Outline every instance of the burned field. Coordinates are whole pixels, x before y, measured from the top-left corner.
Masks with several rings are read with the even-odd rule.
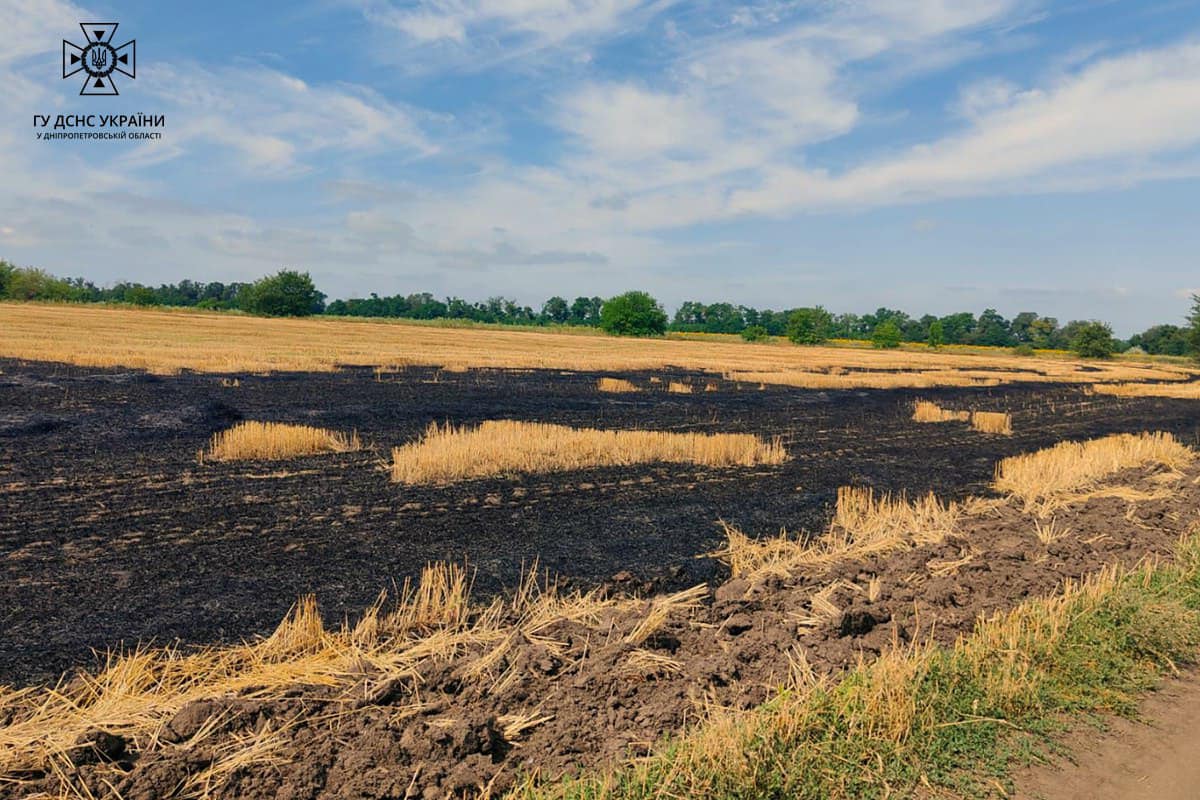
[[[534,370],[408,368],[386,372],[358,368],[312,373],[151,375],[137,372],[8,360],[0,363],[0,672],[0,683],[19,685],[55,680],[62,671],[93,664],[92,651],[142,642],[195,645],[231,642],[270,633],[300,596],[313,595],[328,623],[355,619],[384,591],[392,592],[432,561],[466,564],[479,600],[513,590],[531,564],[576,589],[604,585],[618,594],[668,592],[728,579],[730,567],[704,555],[726,544],[721,520],[756,538],[788,530],[824,531],[842,485],[951,499],[987,494],[997,460],[1071,439],[1088,439],[1112,433],[1161,429],[1193,445],[1200,419],[1194,400],[1096,395],[1079,386],[1040,384],[907,390],[804,390],[679,371],[604,373]],[[654,463],[466,480],[445,485],[407,485],[389,480],[391,449],[419,438],[431,422],[470,425],[501,419],[616,430],[751,434],[779,438],[789,457],[781,464],[712,467],[677,463]],[[359,435],[359,449],[272,461],[215,461],[198,457],[213,435],[243,420],[293,423]],[[911,418],[918,397],[949,408],[1012,413],[1012,435],[983,434],[966,423],[917,424]],[[603,377],[628,379],[640,392],[598,391]],[[694,387],[691,393],[668,390],[672,383]]]

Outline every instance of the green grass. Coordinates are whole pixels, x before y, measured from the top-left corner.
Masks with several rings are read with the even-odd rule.
[[[812,680],[801,667],[793,683],[767,704],[747,712],[719,710],[694,729],[660,745],[650,757],[611,772],[552,782],[528,781],[512,794],[524,800],[627,798],[874,798],[914,796],[983,796],[1008,794],[1011,767],[1036,759],[1053,747],[1051,735],[1067,722],[1087,720],[1095,712],[1134,714],[1139,695],[1153,688],[1162,675],[1194,661],[1200,649],[1200,535],[1180,542],[1175,561],[1120,573],[1108,571],[1051,598],[1027,602],[1008,614],[980,623],[973,636],[953,647],[901,646],[872,663],[864,663],[836,682]]]

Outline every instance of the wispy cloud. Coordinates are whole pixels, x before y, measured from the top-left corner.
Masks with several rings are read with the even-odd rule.
[[[497,62],[512,62],[552,49],[584,46],[604,36],[626,30],[639,30],[659,13],[680,0],[417,0],[413,2],[396,2],[392,0],[361,0],[359,5],[366,19],[376,27],[403,37],[400,52],[437,53],[437,58],[402,59],[408,70],[427,71],[437,66],[477,71]],[[386,49],[394,55],[395,46]]]
[[[232,67],[214,70],[190,63],[157,65],[145,71],[144,78],[159,104],[172,115],[171,156],[175,157],[197,147],[209,146],[235,153],[243,169],[258,174],[287,174],[307,168],[306,156],[335,153],[343,157],[365,158],[384,150],[422,157],[433,155],[439,147],[423,132],[422,125],[437,123],[438,116],[391,102],[370,88],[346,84],[312,85],[286,73],[260,66]],[[144,148],[145,158],[155,159],[155,148]]]
[[[1084,186],[1093,189],[1105,174],[1128,180],[1128,172],[1112,168],[1132,163],[1152,174],[1161,162],[1200,144],[1200,43],[1192,42],[1135,52],[1095,62],[1049,86],[992,94],[990,107],[973,115],[969,130],[920,145],[895,158],[870,160],[842,173],[792,168],[778,170],[759,186],[738,192],[731,198],[731,211],[779,213],[791,210],[906,201],[1012,190],[1014,182],[1023,182],[1027,190],[1038,191],[1052,181],[1063,190],[1062,171],[1085,165],[1092,168],[1077,176]]]

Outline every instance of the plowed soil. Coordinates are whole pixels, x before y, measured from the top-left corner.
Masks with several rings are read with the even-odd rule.
[[[1071,438],[1089,438],[1119,431],[1167,430],[1194,444],[1200,419],[1197,403],[1181,400],[1088,396],[1082,388],[1047,385],[947,390],[829,392],[740,384],[685,373],[624,375],[647,390],[636,394],[599,394],[595,374],[492,370],[452,373],[417,368],[379,376],[362,368],[329,373],[219,376],[186,373],[175,377],[6,361],[0,372],[0,683],[23,684],[56,680],[64,670],[94,664],[93,651],[140,642],[214,643],[269,633],[298,596],[313,593],[331,621],[355,615],[379,594],[431,561],[465,561],[475,570],[478,595],[503,591],[535,560],[545,571],[584,586],[609,584],[622,591],[651,591],[722,580],[720,564],[697,556],[721,545],[720,519],[759,535],[824,527],[838,485],[857,485],[913,493],[934,490],[946,498],[985,493],[997,459]],[[614,428],[747,432],[782,436],[792,458],[778,467],[718,470],[676,465],[652,465],[467,482],[445,487],[403,487],[390,483],[382,468],[390,447],[412,439],[431,421],[470,423],[496,417]],[[210,435],[242,418],[297,422],[359,432],[369,447],[362,452],[278,462],[199,464],[196,455]],[[911,401],[919,395],[949,407],[1013,411],[1015,433],[1012,437],[982,435],[959,423],[920,425],[910,421]],[[667,394],[662,388],[671,379],[692,381],[696,394]],[[1007,600],[1015,596],[1009,584],[995,590]],[[666,719],[646,717],[645,731]]]

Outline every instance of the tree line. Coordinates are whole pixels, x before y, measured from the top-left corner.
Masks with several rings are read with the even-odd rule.
[[[308,274],[286,269],[253,282],[200,282],[187,280],[155,287],[126,281],[102,288],[82,278],[61,278],[39,269],[17,267],[0,259],[0,299],[113,303],[242,311],[273,316],[327,315],[418,319],[458,319],[497,324],[591,326],[619,335],[660,335],[668,331],[740,335],[749,342],[782,335],[798,344],[817,344],[832,339],[867,340],[879,347],[895,347],[907,342],[941,346],[954,344],[1012,348],[1021,351],[1039,349],[1072,349],[1081,354],[1098,357],[1135,348],[1150,354],[1175,355],[1200,354],[1200,297],[1196,297],[1185,325],[1159,324],[1126,340],[1115,339],[1108,324],[1092,320],[1074,320],[1061,325],[1056,318],[1024,311],[1009,319],[990,308],[977,315],[970,312],[914,317],[903,311],[882,307],[866,314],[834,314],[819,306],[774,310],[723,303],[684,302],[670,318],[654,298],[643,292],[629,292],[613,297],[551,297],[537,309],[500,296],[474,303],[455,297],[439,299],[429,293],[340,299],[327,304]]]

